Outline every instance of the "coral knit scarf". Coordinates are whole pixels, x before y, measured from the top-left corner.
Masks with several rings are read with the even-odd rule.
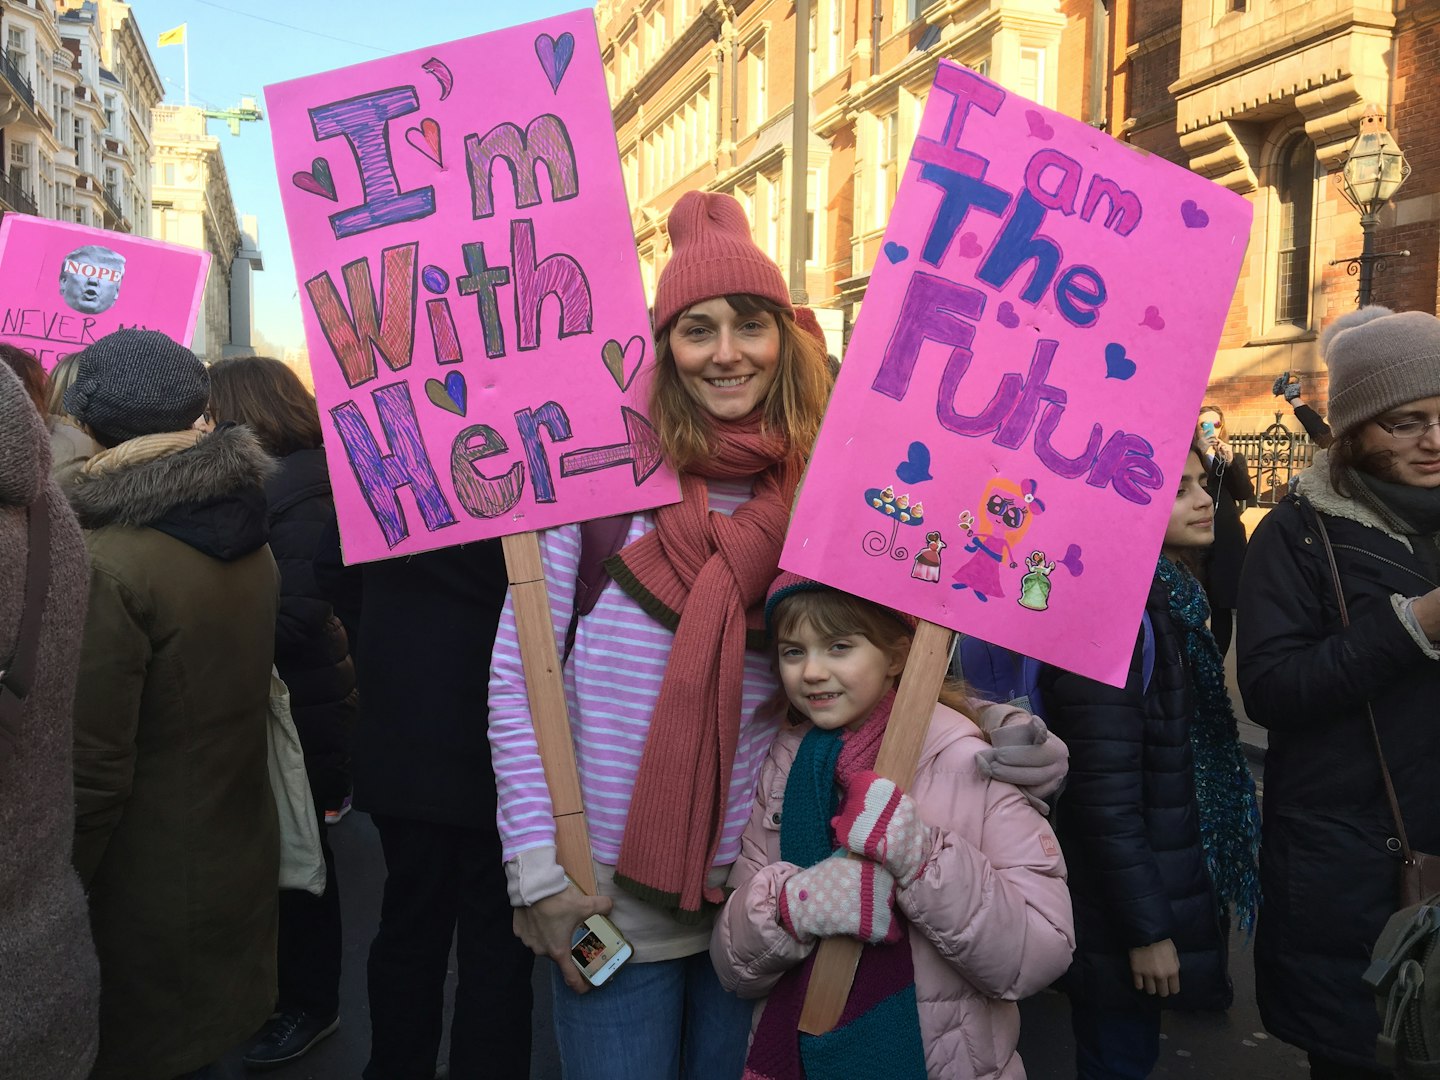
[[[682,502],[658,509],[655,529],[606,561],[613,580],[646,611],[676,634],[635,782],[615,879],[630,892],[673,913],[680,921],[697,922],[724,896],[705,884],[721,838],[739,731],[747,629],[754,644],[763,643],[763,599],[776,571],[796,484],[787,466],[788,440],[761,431],[758,414],[746,420],[713,428],[711,457],[699,469],[681,476]],[[709,510],[705,477],[738,479],[755,476],[752,498],[730,515]]]

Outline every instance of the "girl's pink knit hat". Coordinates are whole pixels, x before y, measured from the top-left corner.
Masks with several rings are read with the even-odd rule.
[[[737,294],[752,294],[775,302],[793,316],[794,310],[781,269],[752,240],[748,221],[738,201],[728,194],[692,190],[681,197],[671,210],[667,223],[673,254],[659,275],[653,308],[655,330],[661,330],[689,306],[716,297]]]

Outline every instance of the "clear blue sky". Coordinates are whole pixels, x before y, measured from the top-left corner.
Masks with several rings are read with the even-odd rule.
[[[131,0],[133,11],[164,84],[166,103],[184,102],[184,52],[180,46],[156,47],[160,32],[188,23],[191,104],[231,109],[245,96],[254,96],[263,109],[263,87],[270,84],[587,7],[583,0],[403,0],[399,3],[376,0]],[[268,124],[242,124],[239,137],[231,137],[225,122],[211,119],[208,130],[220,138],[237,213],[257,216],[265,271],[256,276],[256,329],[277,351],[304,342],[295,275],[281,205]]]

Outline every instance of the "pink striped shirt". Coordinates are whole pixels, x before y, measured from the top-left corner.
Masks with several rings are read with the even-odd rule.
[[[673,642],[673,633],[649,616],[611,580],[591,613],[581,620],[563,677],[594,858],[608,866],[617,863],[639,764]],[[554,844],[554,820],[530,716],[511,600],[507,597],[494,646],[489,691],[489,733],[499,801],[498,822],[506,861],[530,849]],[[777,729],[776,717],[757,718],[760,707],[778,689],[768,653],[746,652],[741,724],[716,867],[734,863],[753,803],[758,774]],[[578,525],[554,528],[541,534],[541,549],[557,647],[563,654],[564,636],[573,612],[582,531]],[[729,514],[750,497],[749,484],[710,481],[710,510]],[[627,544],[654,529],[653,514],[645,511],[632,518]],[[677,814],[690,814],[690,808],[676,807]]]

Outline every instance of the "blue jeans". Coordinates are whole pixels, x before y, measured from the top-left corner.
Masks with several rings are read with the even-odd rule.
[[[648,963],[627,962],[607,983],[580,996],[567,988],[557,968],[552,974],[554,1023],[565,1080],[740,1080],[746,1056],[754,1002],[742,1000],[721,988],[707,951],[680,959]]]
[[[1140,1001],[1138,993],[1134,1010],[1111,1010],[1088,1008],[1072,999],[1072,1026],[1076,1043],[1077,1080],[1143,1080],[1150,1075],[1158,1059],[1161,1011],[1156,999]]]

